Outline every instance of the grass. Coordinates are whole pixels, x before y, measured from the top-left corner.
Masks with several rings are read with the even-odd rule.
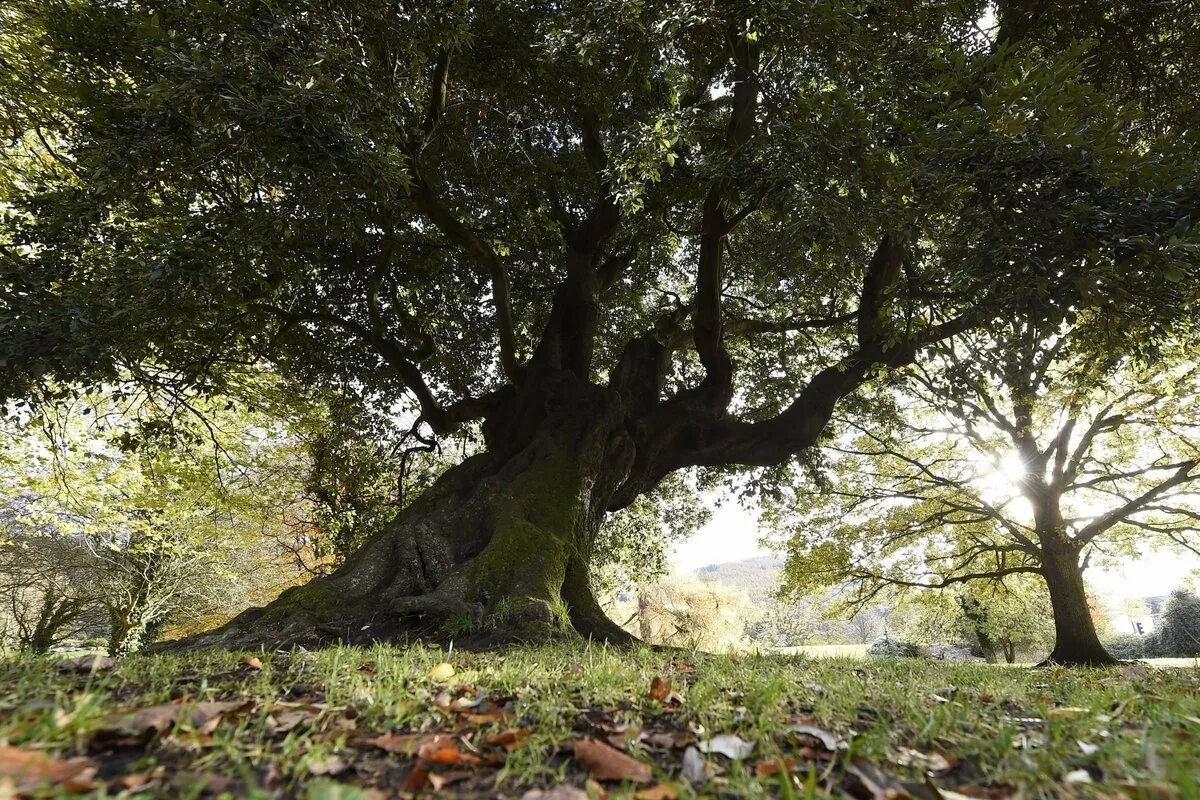
[[[386,751],[365,741],[387,732],[452,732],[464,752],[482,754],[483,765],[432,768],[440,780],[448,768],[457,781],[441,789],[442,796],[520,797],[531,788],[570,784],[600,794],[570,750],[578,737],[606,738],[654,769],[651,787],[663,797],[872,797],[870,782],[897,797],[904,787],[915,796],[1035,797],[1200,797],[1200,669],[1155,669],[1137,665],[1110,670],[1030,670],[988,666],[773,655],[717,656],[565,645],[482,653],[452,652],[418,646],[259,654],[261,669],[234,653],[214,652],[129,658],[114,669],[87,674],[58,671],[50,658],[12,657],[0,663],[0,740],[15,748],[91,758],[98,767],[93,796],[356,798],[402,796],[413,787],[414,756]],[[693,787],[679,774],[687,747],[718,734],[732,734],[755,747],[744,761],[711,756],[717,775]],[[181,703],[178,721],[146,736],[128,722],[136,709]],[[830,731],[846,743],[830,754],[819,741],[790,729],[799,723]],[[217,722],[189,716],[195,702],[237,701]],[[517,743],[497,757],[487,737],[513,727],[520,731]],[[653,700],[648,689],[654,676],[667,678],[681,699]],[[632,797],[637,786],[606,781],[609,799]],[[22,786],[32,796],[67,795],[67,786],[47,784],[41,792]],[[794,775],[762,774],[786,759]]]
[[[867,656],[868,645],[856,644],[848,645],[809,645],[785,648],[780,648],[780,652],[792,655],[801,655],[813,658],[829,658],[833,657],[850,658],[863,658]]]

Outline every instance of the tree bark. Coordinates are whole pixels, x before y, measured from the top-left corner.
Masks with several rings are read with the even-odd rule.
[[[1098,666],[1119,663],[1106,650],[1100,641],[1089,608],[1078,551],[1068,542],[1054,540],[1061,537],[1048,536],[1043,540],[1042,573],[1049,589],[1055,624],[1055,645],[1047,661],[1065,665],[1085,665]]]
[[[635,452],[617,393],[568,375],[559,375],[539,400],[540,420],[518,420],[512,424],[533,431],[521,446],[490,450],[453,467],[333,574],[288,590],[267,607],[247,610],[218,631],[195,639],[193,643],[244,646],[262,643],[281,645],[338,640],[352,642],[431,635],[484,645],[514,640],[543,640],[575,634],[624,643],[634,640],[606,616],[591,591],[588,569],[596,534],[617,489],[628,476]],[[508,441],[504,431],[495,431],[496,441]]]

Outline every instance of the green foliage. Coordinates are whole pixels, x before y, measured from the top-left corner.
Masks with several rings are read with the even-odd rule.
[[[1064,541],[1082,567],[1093,559],[1115,564],[1150,547],[1186,546],[1196,534],[1200,510],[1200,454],[1193,421],[1200,410],[1200,375],[1185,338],[1165,344],[1152,362],[1112,355],[1102,361],[1094,353],[1086,324],[1047,332],[1018,322],[941,347],[920,369],[864,397],[872,416],[842,419],[843,435],[827,439],[826,457],[818,468],[823,491],[814,492],[804,480],[765,498],[765,523],[779,532],[788,555],[783,580],[785,591],[801,593],[842,581],[853,581],[860,595],[907,589],[952,587],[961,582],[1041,572],[1045,546]]]
[[[135,391],[102,387],[91,393],[62,395],[38,417],[13,418],[7,425],[14,460],[0,475],[7,520],[3,548],[38,555],[37,559],[4,559],[3,579],[21,587],[22,607],[41,601],[45,619],[48,599],[70,600],[77,619],[65,621],[63,633],[103,629],[114,652],[137,650],[169,625],[178,631],[207,626],[284,587],[292,574],[264,536],[283,526],[298,486],[286,483],[286,440],[278,426],[263,414],[242,409],[221,400],[194,400],[187,406],[156,406],[156,398]],[[180,414],[168,426],[159,423],[167,414]],[[22,616],[14,594],[12,618]]]
[[[825,318],[854,311],[866,262],[881,232],[903,231],[911,256],[892,311],[897,329],[918,329],[982,300],[987,317],[1018,306],[1050,320],[1094,306],[1097,335],[1131,336],[1178,312],[1196,284],[1194,232],[1186,216],[1196,196],[1194,106],[1172,88],[1194,68],[1194,22],[1139,3],[1117,3],[1108,18],[1066,3],[1034,19],[1001,19],[1002,33],[978,30],[984,3],[798,4],[752,14],[745,40],[759,51],[760,118],[743,147],[727,146],[728,90],[734,79],[726,9],[706,3],[429,3],[403,8],[375,0],[347,5],[314,0],[271,9],[251,0],[197,4],[158,0],[135,5],[19,0],[8,4],[1,44],[17,78],[5,84],[1,287],[5,396],[24,395],[43,378],[110,380],[119,367],[152,359],[172,367],[178,384],[220,385],[228,366],[266,359],[307,385],[357,385],[384,407],[418,385],[399,363],[420,364],[423,387],[444,403],[496,387],[499,314],[491,276],[498,264],[510,289],[517,351],[533,350],[565,270],[563,253],[602,189],[625,214],[609,252],[631,256],[620,279],[598,300],[607,312],[597,341],[599,375],[608,372],[629,336],[650,328],[694,282],[695,230],[708,189],[722,186],[732,215],[745,205],[747,221],[729,233],[732,258],[725,284],[730,319],[756,316],[768,323],[766,336],[730,336],[742,403],[761,417],[787,403],[816,367],[855,344],[853,325],[833,326],[817,339],[769,331],[805,315]],[[682,386],[696,375],[695,359],[681,351],[669,382]]]
[[[1150,634],[1143,635],[1133,634],[1123,634],[1103,640],[1107,651],[1115,657],[1124,660],[1132,660],[1155,657],[1158,655],[1157,636]]]
[[[595,547],[596,555],[592,562],[594,582],[599,590],[610,593],[653,582],[666,574],[667,568],[666,560],[672,546],[703,527],[711,517],[711,511],[704,503],[694,483],[684,473],[669,476],[650,492],[639,496],[629,507],[609,515],[600,531]]]
[[[1053,617],[1048,593],[1044,582],[1035,576],[1017,575],[998,583],[982,582],[965,584],[945,591],[921,591],[907,601],[915,613],[910,616],[904,629],[905,637],[923,644],[963,642],[982,653],[989,662],[1001,660],[1012,662],[1020,654],[1033,655],[1036,662],[1049,652],[1054,640]]]
[[[1200,597],[1194,592],[1183,590],[1176,590],[1169,595],[1157,626],[1159,652],[1166,657],[1191,657],[1200,656]]]

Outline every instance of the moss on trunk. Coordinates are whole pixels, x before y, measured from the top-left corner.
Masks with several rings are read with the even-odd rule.
[[[264,609],[251,609],[199,643],[235,645],[264,642],[282,644],[337,639],[347,641],[404,638],[411,635],[473,637],[490,642],[507,639],[540,640],[580,634],[628,642],[632,638],[605,617],[590,588],[587,567],[597,531],[614,492],[628,474],[634,454],[615,396],[589,384],[576,383],[560,390],[555,402],[525,446],[509,453],[487,452],[447,471],[428,492],[331,575],[289,590]]]

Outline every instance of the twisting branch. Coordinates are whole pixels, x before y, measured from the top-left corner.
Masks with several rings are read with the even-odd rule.
[[[732,198],[733,188],[727,178],[718,178],[710,188],[703,202],[694,317],[694,345],[700,361],[706,372],[705,383],[715,394],[721,407],[727,402],[732,385],[732,362],[723,345],[723,329],[721,315],[724,246],[725,238],[733,226],[748,216],[750,212],[740,213],[731,220],[725,216],[725,207]],[[759,94],[759,47],[744,28],[744,21],[731,25],[728,36],[734,67],[733,100],[723,148],[731,157],[749,141],[755,125]],[[745,208],[752,210],[753,203]]]
[[[431,183],[422,173],[417,155],[432,135],[444,112],[448,92],[450,54],[444,51],[436,63],[422,138],[409,161],[412,185],[410,196],[418,207],[444,235],[464,249],[470,257],[490,280],[495,309],[501,368],[510,381],[519,379],[520,369],[511,301],[508,270],[493,248],[465,224],[457,216],[438,195]]]

